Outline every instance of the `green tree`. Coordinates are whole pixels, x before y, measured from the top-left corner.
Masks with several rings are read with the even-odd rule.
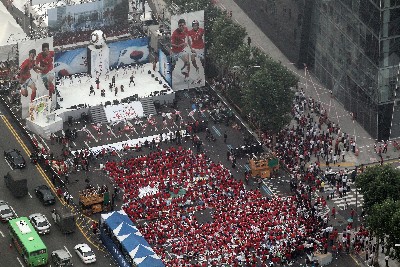
[[[257,126],[260,131],[270,133],[274,136],[286,126],[290,122],[291,118],[290,112],[292,107],[292,102],[294,94],[290,87],[286,85],[285,77],[276,78],[276,74],[269,73],[262,65],[261,69],[257,70],[250,78],[249,82],[243,89],[243,100],[245,113],[255,119],[258,124]],[[294,86],[297,83],[295,83],[290,86]]]
[[[357,176],[356,183],[357,188],[359,188],[364,197],[364,203],[363,208],[368,215],[373,205],[383,203],[387,199],[391,199],[395,201],[400,199],[400,171],[396,169],[389,165],[385,165],[382,166],[378,165],[366,168],[365,171]]]
[[[242,26],[235,24],[229,19],[225,17],[220,17],[215,20],[211,33],[211,38],[213,41],[208,52],[209,56],[217,66],[223,70],[227,70],[231,63],[233,53],[243,44],[243,40],[246,35],[246,30]]]

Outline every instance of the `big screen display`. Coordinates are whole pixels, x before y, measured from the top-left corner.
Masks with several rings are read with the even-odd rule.
[[[204,10],[171,16],[171,51],[170,55],[171,59],[172,83],[172,87],[174,91],[192,88],[200,87],[205,85],[204,67],[205,59],[205,50],[204,39],[205,35],[204,28]]]

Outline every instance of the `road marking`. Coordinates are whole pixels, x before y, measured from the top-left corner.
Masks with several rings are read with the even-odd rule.
[[[4,238],[5,237],[3,233],[1,232],[3,231],[0,231],[0,235]]]
[[[26,267],[24,265],[19,258],[18,256],[17,259],[18,261],[22,267]]]
[[[11,209],[17,218],[19,217],[13,208],[10,206]]]
[[[32,198],[32,195],[28,192],[29,197]]]

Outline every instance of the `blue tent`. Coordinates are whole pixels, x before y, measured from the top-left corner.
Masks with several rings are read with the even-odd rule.
[[[138,259],[153,255],[154,255],[154,251],[149,247],[146,247],[142,245],[138,245],[134,250],[129,253],[132,259],[133,257],[134,261],[136,259]]]
[[[122,222],[126,223],[129,225],[133,225],[132,221],[130,219],[127,215],[123,210],[119,210],[121,211],[114,211],[109,213],[103,214],[101,216],[102,221],[105,221],[112,231],[116,229]]]
[[[138,230],[135,226],[131,225],[129,225],[126,223],[122,223],[122,226],[120,228],[118,233],[116,233],[117,236],[121,236],[126,235],[137,232]]]
[[[153,256],[147,256],[142,262],[137,265],[139,267],[163,267],[165,266],[163,262],[158,258],[154,258]]]

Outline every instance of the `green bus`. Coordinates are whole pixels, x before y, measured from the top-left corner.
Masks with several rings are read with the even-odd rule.
[[[13,219],[9,221],[9,230],[11,237],[11,239],[20,255],[22,256],[25,262],[29,266],[37,266],[46,265],[48,262],[48,254],[47,249],[45,245],[32,225],[27,217],[18,217],[20,218]]]

